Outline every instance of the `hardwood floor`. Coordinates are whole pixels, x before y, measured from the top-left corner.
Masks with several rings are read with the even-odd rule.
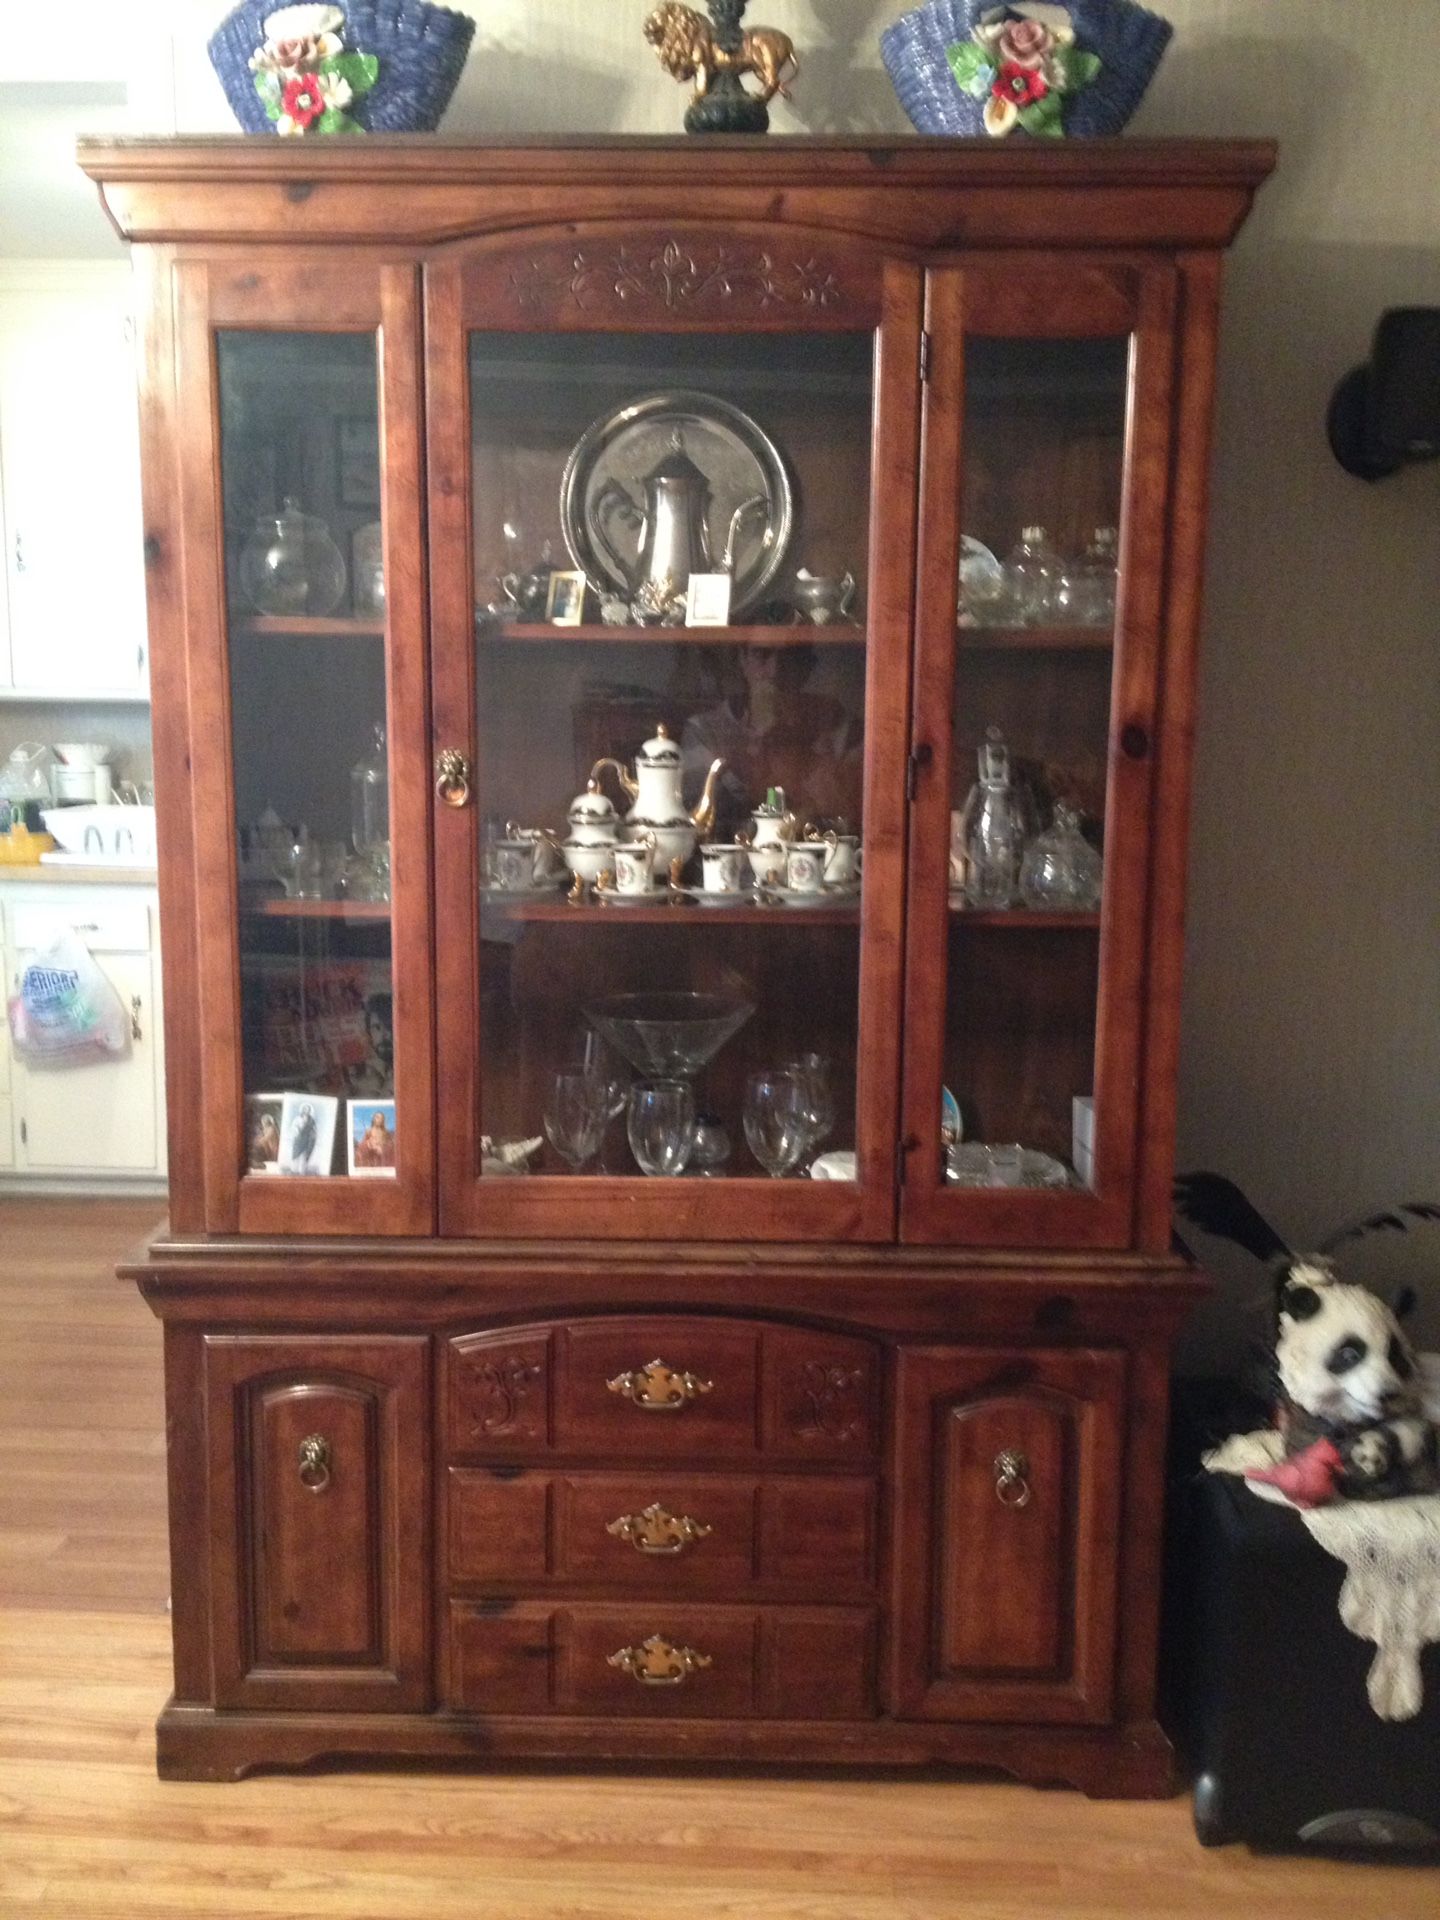
[[[274,1920],[629,1920],[642,1907],[696,1920],[1252,1920],[1434,1920],[1440,1901],[1437,1871],[1256,1856],[1238,1846],[1207,1854],[1192,1839],[1188,1803],[1100,1803],[1000,1782],[903,1778],[408,1774],[355,1773],[255,1779],[232,1785],[160,1784],[154,1774],[151,1723],[169,1688],[159,1329],[138,1297],[111,1277],[110,1263],[154,1224],[154,1203],[9,1201],[0,1205],[0,1916],[87,1920],[267,1916]]]

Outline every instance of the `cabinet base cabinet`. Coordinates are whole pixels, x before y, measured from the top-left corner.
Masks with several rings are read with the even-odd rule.
[[[1169,1750],[1152,1719],[1168,1351],[1198,1281],[1176,1262],[1112,1268],[1001,1262],[966,1272],[905,1256],[836,1273],[797,1253],[759,1273],[741,1259],[668,1270],[535,1254],[545,1276],[492,1249],[414,1248],[405,1259],[350,1245],[304,1261],[232,1243],[152,1256],[133,1272],[166,1324],[177,1695],[159,1722],[160,1771],[170,1777],[228,1778],[252,1769],[367,1757],[976,1765],[1105,1794],[1159,1795],[1171,1784]]]
[[[557,1761],[608,1766],[686,1764],[777,1766],[921,1767],[938,1765],[1003,1772],[1036,1786],[1066,1785],[1095,1798],[1164,1798],[1176,1791],[1172,1748],[1154,1718],[1105,1729],[1032,1729],[1001,1725],[913,1723],[880,1720],[772,1721],[751,1718],[665,1719],[629,1716],[479,1716],[451,1711],[431,1714],[238,1714],[172,1701],[157,1721],[158,1773],[167,1780],[229,1781],[263,1770],[292,1770],[351,1761],[470,1763],[478,1767]]]

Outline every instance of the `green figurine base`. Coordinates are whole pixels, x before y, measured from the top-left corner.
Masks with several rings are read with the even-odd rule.
[[[770,121],[768,109],[763,101],[747,93],[733,76],[723,75],[718,77],[704,96],[691,102],[683,123],[688,134],[765,134],[769,129]]]

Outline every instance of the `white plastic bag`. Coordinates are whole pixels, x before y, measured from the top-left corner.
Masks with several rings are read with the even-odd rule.
[[[128,1049],[129,1033],[123,1002],[81,939],[67,928],[26,965],[8,1009],[15,1056],[32,1066],[69,1066],[124,1056]]]

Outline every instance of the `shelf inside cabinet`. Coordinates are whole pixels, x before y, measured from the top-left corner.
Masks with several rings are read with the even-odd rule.
[[[951,918],[976,927],[1017,931],[1079,931],[1100,929],[1101,917],[1098,911],[1084,912],[1041,911],[1022,907],[999,910],[973,908],[953,898],[949,904]]]
[[[334,900],[272,899],[244,908],[245,912],[266,918],[287,919],[326,919],[356,921],[388,921],[391,917],[391,905],[387,902],[373,902]]]
[[[865,628],[846,624],[738,625],[704,627],[646,626],[614,626],[597,623],[571,625],[477,620],[477,633],[490,644],[527,644],[576,641],[621,644],[686,644],[702,646],[745,646],[778,647],[810,645],[865,646]]]
[[[957,628],[958,642],[962,649],[982,651],[1073,651],[1108,652],[1113,649],[1114,635],[1112,627],[1046,626],[1011,628]]]
[[[860,922],[859,902],[800,907],[747,905],[721,908],[705,906],[692,902],[680,907],[663,898],[653,903],[572,905],[566,900],[536,901],[488,899],[484,904],[486,912],[494,911],[509,921],[560,923],[591,926],[598,922],[620,925],[661,925],[686,928],[769,925],[854,926]]]
[[[232,620],[234,632],[257,636],[301,638],[357,637],[383,637],[386,630],[384,617],[369,615],[334,615],[330,616],[242,614]]]

